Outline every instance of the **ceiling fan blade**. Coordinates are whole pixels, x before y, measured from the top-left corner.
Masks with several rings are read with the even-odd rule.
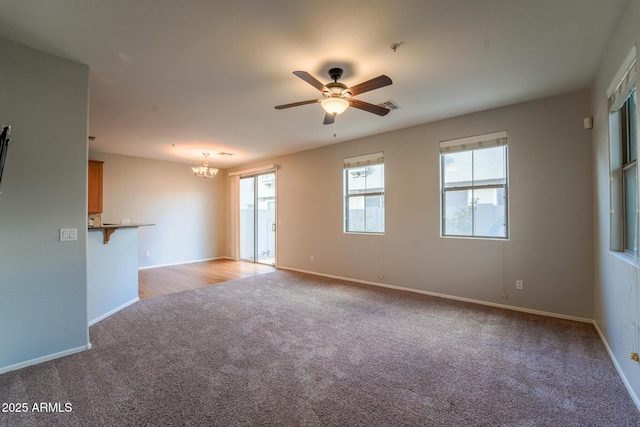
[[[389,77],[385,75],[380,76],[349,88],[348,90],[351,94],[352,97],[359,94],[386,86],[391,85],[392,81]]]
[[[334,123],[335,117],[334,115],[327,113],[326,112],[323,124],[325,125],[332,124]]]
[[[350,105],[355,108],[359,109],[376,114],[380,116],[385,116],[391,111],[387,108],[372,104],[352,98],[348,98]]]
[[[321,101],[321,99],[312,99],[314,100],[310,100],[298,102],[287,104],[275,106],[274,108],[279,110],[298,106],[316,103]]]
[[[314,77],[310,74],[304,71],[294,71],[293,74],[297,76],[317,89],[322,92],[326,91],[327,89],[324,84],[319,81]]]

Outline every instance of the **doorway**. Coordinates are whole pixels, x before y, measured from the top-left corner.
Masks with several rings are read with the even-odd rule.
[[[239,256],[241,260],[271,265],[275,265],[276,255],[276,172],[270,172],[251,176],[241,177],[239,181]]]

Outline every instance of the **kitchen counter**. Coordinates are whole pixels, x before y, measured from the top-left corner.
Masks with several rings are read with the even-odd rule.
[[[89,226],[87,231],[98,230],[103,230],[103,244],[108,244],[111,236],[117,229],[124,228],[130,228],[144,226],[152,226],[156,224],[140,224],[136,223],[122,224],[117,224],[105,223],[100,226]]]
[[[105,223],[100,226],[89,226],[88,228],[89,230],[94,229],[116,228],[138,227],[141,226],[153,226],[156,224],[144,223],[137,223],[121,224],[109,223]]]

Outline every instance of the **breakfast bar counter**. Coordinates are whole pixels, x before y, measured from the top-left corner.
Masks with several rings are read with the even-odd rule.
[[[88,229],[89,231],[96,230],[103,230],[103,243],[108,244],[110,237],[117,229],[124,228],[128,228],[144,226],[152,226],[156,224],[107,224],[109,223],[98,226],[89,226]]]

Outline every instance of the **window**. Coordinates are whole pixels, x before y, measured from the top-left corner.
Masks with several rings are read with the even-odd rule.
[[[615,89],[609,91],[610,118],[611,182],[611,250],[625,252],[638,258],[638,174],[637,170],[638,148],[638,130],[637,101],[635,71],[635,49],[632,49],[614,81]]]
[[[637,217],[636,219],[637,203],[636,191],[637,175],[637,152],[636,111],[636,91],[634,90],[630,96],[625,102],[621,110],[620,118],[621,122],[620,128],[622,131],[620,140],[622,143],[621,149],[622,153],[623,195],[624,213],[624,251],[636,254],[638,245],[636,239]]]
[[[344,177],[344,208],[345,212],[344,231],[359,233],[384,233],[385,229],[384,204],[384,153],[379,153],[344,159],[343,173]]]
[[[508,235],[507,218],[508,220],[507,132],[499,132],[491,134],[440,142],[441,177],[441,212],[442,216],[441,229],[442,236],[448,236],[482,238],[497,238],[506,239]]]

